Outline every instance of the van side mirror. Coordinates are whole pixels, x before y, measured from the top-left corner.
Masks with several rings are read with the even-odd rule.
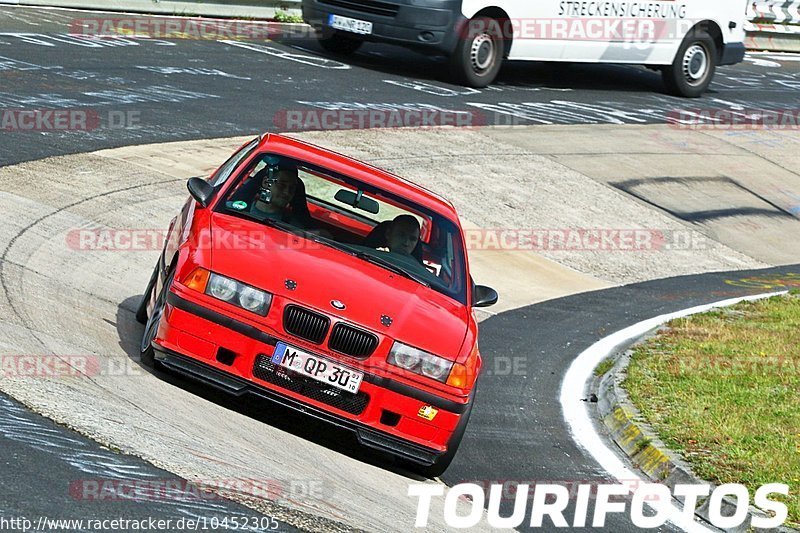
[[[188,180],[187,187],[191,195],[203,208],[208,207],[214,195],[214,188],[206,181],[198,177],[194,177]]]
[[[473,287],[472,302],[473,307],[488,307],[497,303],[499,297],[497,292],[493,289],[489,287],[480,285],[476,285]]]

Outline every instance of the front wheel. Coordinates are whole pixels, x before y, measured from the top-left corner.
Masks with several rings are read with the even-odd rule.
[[[339,55],[350,55],[356,52],[363,45],[363,41],[335,31],[331,33],[321,35],[318,40],[321,47],[327,52]]]
[[[487,18],[477,18],[469,21],[463,30],[459,32],[458,43],[454,52],[450,57],[450,66],[452,74],[457,82],[468,87],[481,88],[486,87],[494,81],[500,71],[505,53],[505,42],[499,20]]]
[[[475,402],[475,397],[473,392],[473,398],[469,405],[461,417],[454,432],[449,441],[447,451],[443,455],[438,458],[434,464],[427,466],[414,465],[412,468],[418,474],[431,479],[441,476],[448,468],[455,457],[464,435],[470,418],[473,406]]]
[[[718,55],[714,41],[707,33],[701,31],[689,35],[683,42],[672,65],[666,66],[662,69],[662,77],[669,93],[678,96],[693,98],[700,97],[708,88],[714,76]]]
[[[157,334],[159,326],[165,310],[167,298],[174,278],[174,269],[168,276],[159,294],[152,311],[147,321],[141,343],[140,350],[140,360],[142,364],[148,367],[153,367],[155,363],[155,354],[153,346],[153,341]]]
[[[157,263],[145,290],[144,294],[135,313],[135,317],[138,322],[142,324],[146,324],[148,319],[147,307],[153,290],[156,284],[157,278],[159,274],[159,264]]]

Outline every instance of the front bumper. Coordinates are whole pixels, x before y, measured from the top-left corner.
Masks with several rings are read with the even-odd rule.
[[[328,16],[334,14],[373,23],[373,35],[352,35],[360,39],[400,45],[408,47],[432,50],[448,55],[455,49],[457,29],[465,19],[461,13],[461,0],[387,0],[371,3],[364,0],[303,0],[303,18],[309,25],[322,30],[329,30]]]
[[[359,392],[364,405],[348,401],[347,393],[339,393],[340,398],[331,398],[325,391],[298,383],[281,383],[279,373],[269,374],[263,363],[270,358],[278,340],[297,345],[291,338],[280,339],[274,334],[190,299],[190,295],[171,292],[167,301],[168,307],[154,343],[156,359],[169,369],[235,395],[253,394],[353,431],[363,445],[381,450],[419,464],[430,465],[447,450],[447,445],[470,401],[447,398],[359,368],[366,373]],[[440,410],[432,422],[417,415],[424,406],[432,406]],[[323,357],[332,358],[327,353],[317,352]]]

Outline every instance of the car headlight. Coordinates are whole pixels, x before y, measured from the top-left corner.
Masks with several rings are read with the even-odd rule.
[[[447,380],[453,365],[453,362],[429,353],[395,341],[387,359],[388,363],[423,376],[445,383]]]
[[[232,304],[259,315],[266,316],[272,301],[272,295],[268,293],[227,277],[198,268],[190,274],[185,281],[188,287],[206,294],[216,299]]]
[[[237,295],[237,282],[231,279],[215,274],[211,274],[206,293],[222,301],[230,302]]]
[[[248,286],[243,286],[239,293],[239,303],[244,309],[261,314],[267,301],[267,294],[264,292]]]

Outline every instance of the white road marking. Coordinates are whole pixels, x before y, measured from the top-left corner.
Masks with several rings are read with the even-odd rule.
[[[217,42],[242,48],[261,53],[307,65],[325,69],[342,70],[348,70],[352,68],[349,65],[317,56],[294,54],[288,51],[272,46],[268,46],[254,43],[249,43],[231,40],[221,40]]]
[[[481,91],[473,88],[466,88],[462,87],[456,89],[445,87],[422,81],[409,81],[383,80],[384,83],[396,86],[418,91],[435,96],[450,97],[481,94]]]
[[[729,299],[710,304],[702,305],[655,317],[630,326],[605,337],[582,352],[571,364],[563,380],[560,392],[560,401],[564,417],[574,441],[599,463],[607,473],[621,482],[625,480],[638,480],[642,483],[651,483],[629,467],[607,446],[605,442],[595,430],[585,402],[580,401],[579,395],[585,390],[586,383],[592,377],[594,368],[618,346],[630,341],[671,320],[694,314],[705,312],[714,308],[729,306],[744,301],[751,301],[784,294],[789,291],[780,291],[766,294]],[[678,506],[672,506],[670,522],[688,532],[704,532],[717,531],[697,522],[684,519]]]
[[[757,66],[760,66],[772,68],[779,68],[782,66],[781,63],[757,58],[746,57],[746,61],[748,61]]]

